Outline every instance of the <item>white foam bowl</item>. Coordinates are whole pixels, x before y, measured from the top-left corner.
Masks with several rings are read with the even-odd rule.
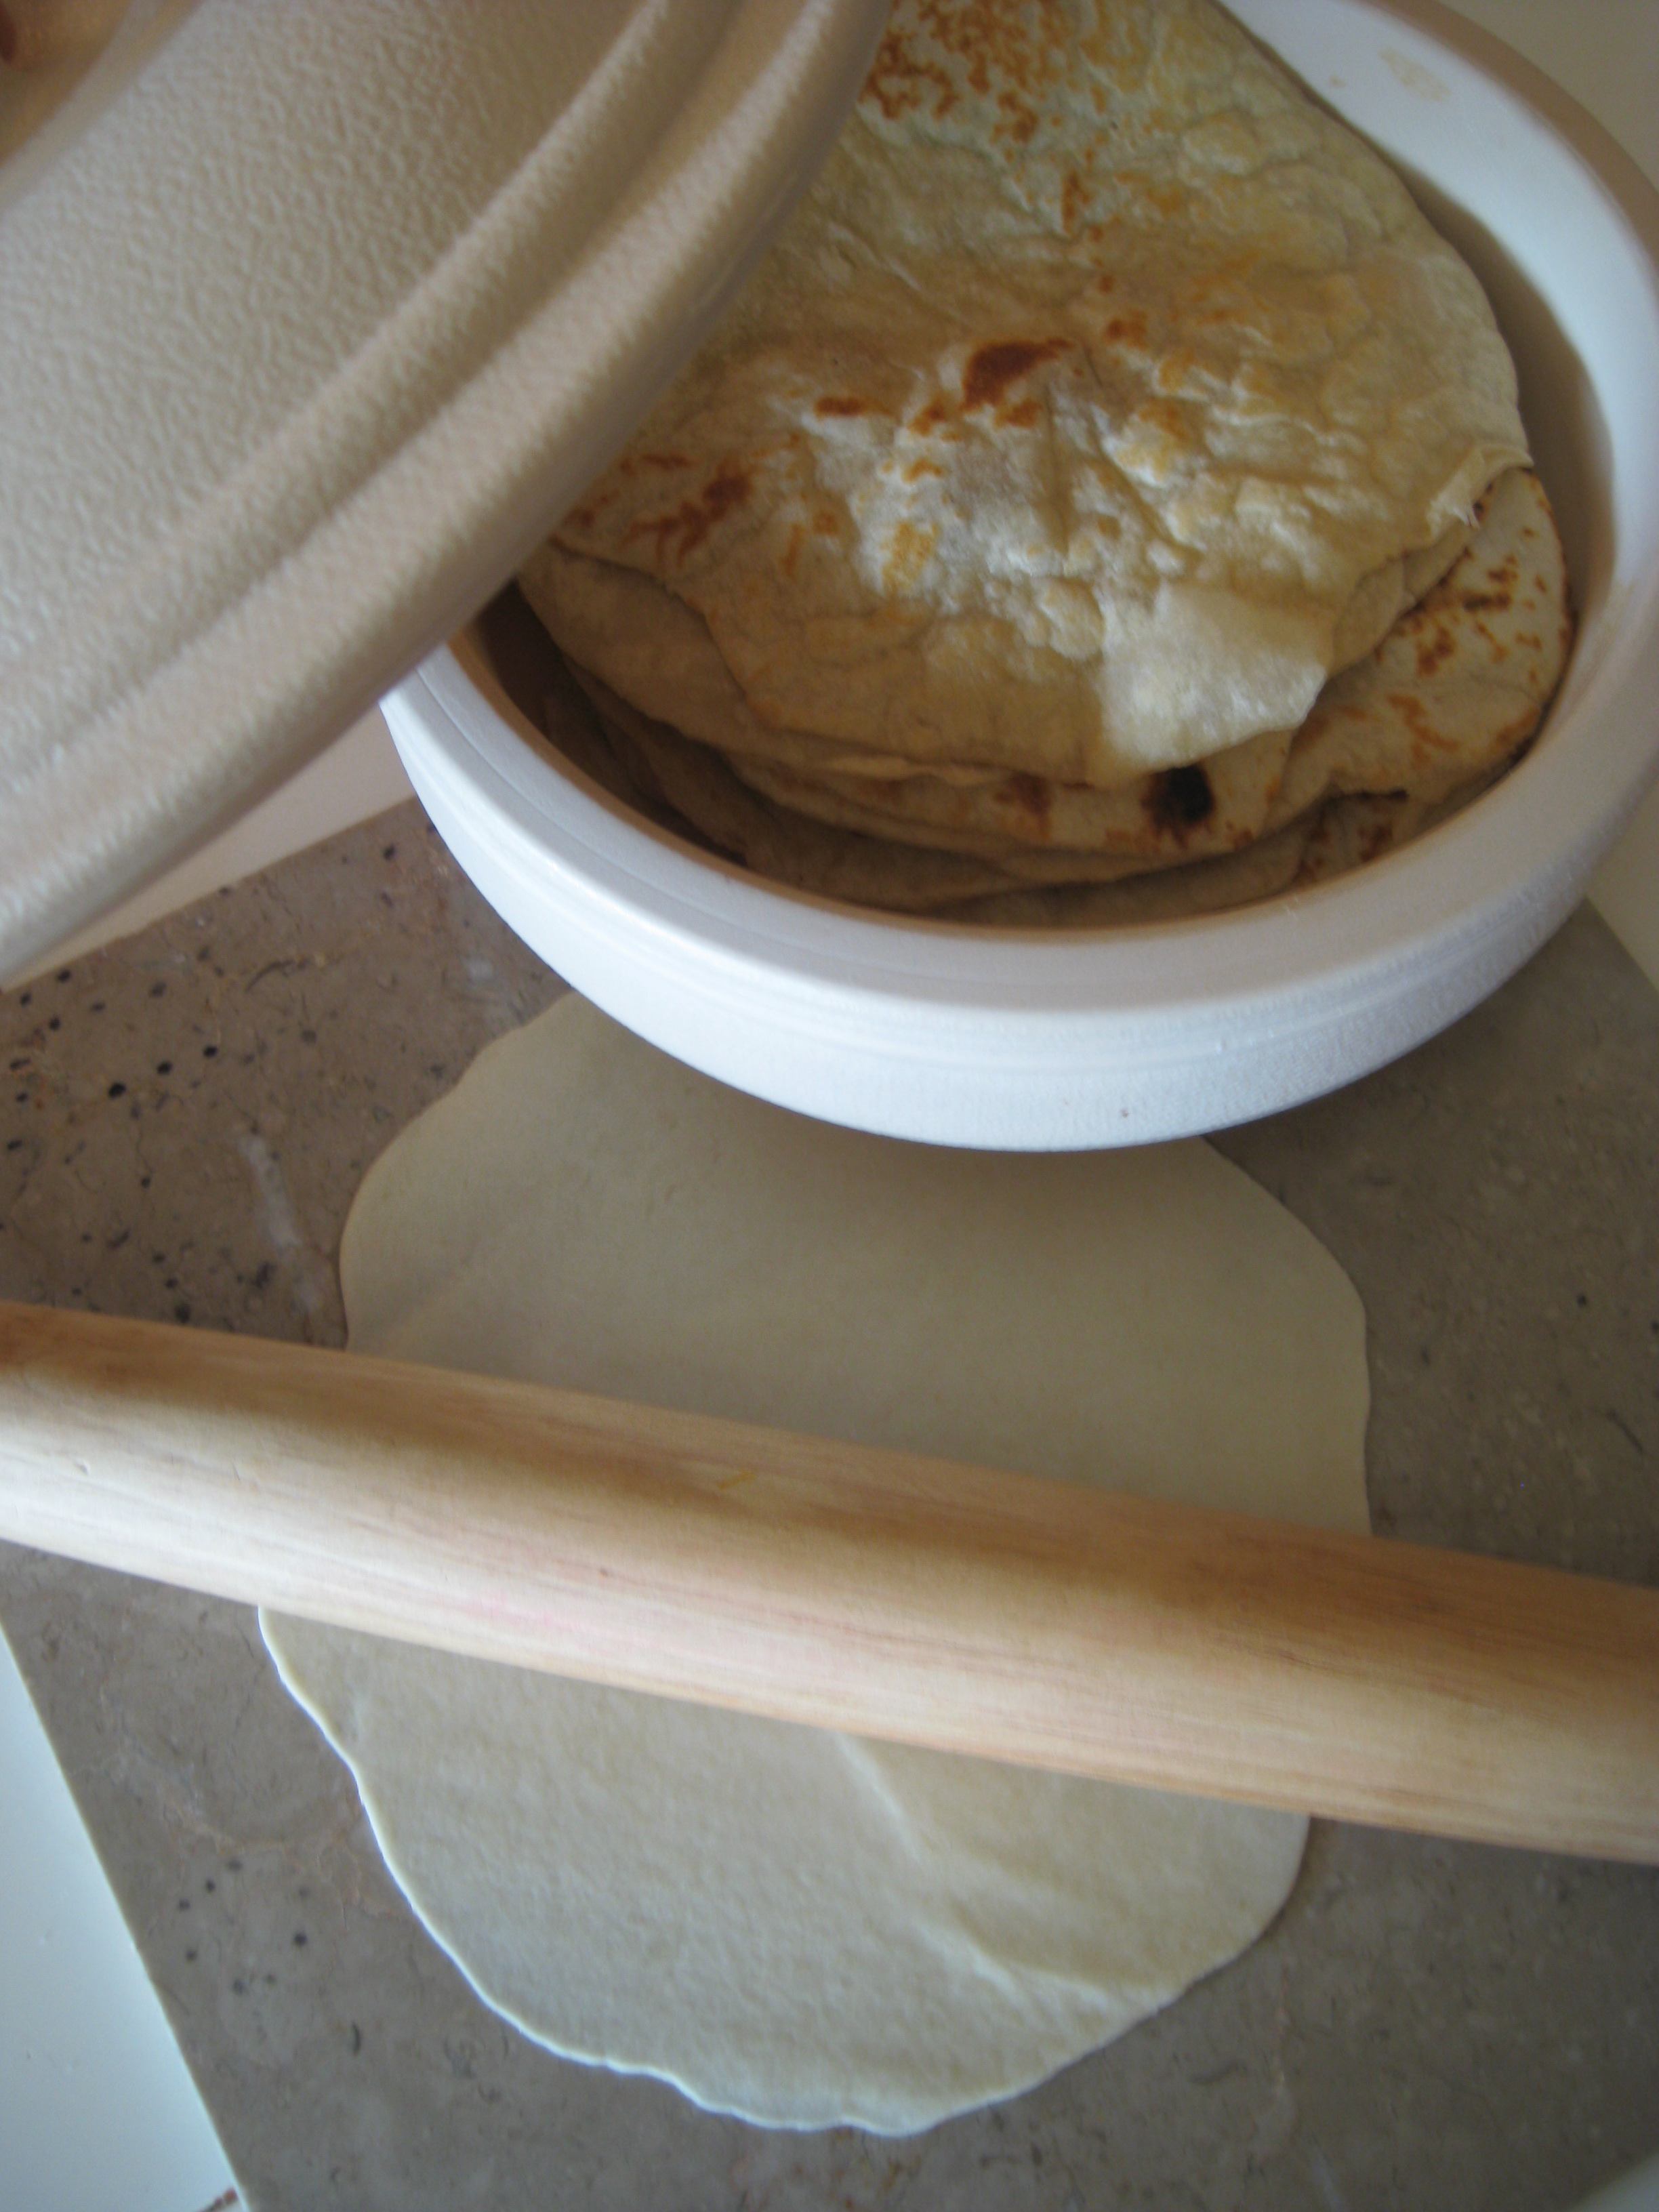
[[[1659,763],[1659,198],[1604,131],[1518,58],[1436,7],[1341,0],[1236,0],[1235,11],[1394,162],[1485,282],[1516,358],[1534,450],[1562,525],[1581,627],[1573,659],[1543,736],[1521,766],[1473,808],[1403,851],[1337,882],[1235,913],[1110,933],[994,933],[872,915],[770,887],[647,825],[531,742],[447,649],[433,656],[386,701],[387,719],[410,778],[453,855],[504,919],[579,990],[669,1053],[744,1090],[824,1119],[896,1135],[989,1149],[1067,1149],[1139,1143],[1215,1129],[1310,1099],[1386,1063],[1454,1020],[1512,974],[1566,917]]]

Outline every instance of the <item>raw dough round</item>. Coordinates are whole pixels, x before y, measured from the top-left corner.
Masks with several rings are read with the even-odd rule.
[[[1334,1261],[1266,1194],[1202,1143],[1086,1156],[981,1155],[899,1143],[816,1123],[729,1091],[656,1053],[573,997],[483,1053],[459,1088],[396,1141],[364,1182],[343,1240],[342,1273],[355,1347],[1355,1529],[1367,1527],[1362,1454],[1368,1395],[1361,1305]],[[1300,1818],[1018,1770],[615,1692],[264,1615],[264,1634],[285,1681],[351,1765],[387,1863],[428,1928],[489,2003],[557,2052],[671,2080],[698,2103],[771,2125],[910,2131],[1030,2086],[1130,2027],[1249,1943],[1289,1893],[1306,1831]]]

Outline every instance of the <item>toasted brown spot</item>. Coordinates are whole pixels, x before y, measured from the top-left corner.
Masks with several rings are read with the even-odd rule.
[[[1416,648],[1416,669],[1419,678],[1431,678],[1455,652],[1455,637],[1445,624],[1437,622],[1431,635],[1419,638]]]
[[[1443,752],[1450,749],[1449,743],[1439,732],[1429,716],[1421,701],[1416,695],[1406,692],[1395,692],[1386,695],[1386,702],[1395,709],[1411,737],[1415,747],[1431,752]]]
[[[1189,764],[1158,774],[1149,778],[1144,789],[1143,804],[1154,829],[1182,842],[1188,832],[1203,824],[1215,811],[1215,796],[1206,772],[1200,764]]]
[[[948,402],[940,395],[929,401],[911,420],[908,427],[916,434],[927,435],[951,418],[951,409]]]
[[[629,527],[628,538],[654,537],[659,562],[665,563],[670,557],[681,562],[706,540],[711,529],[748,501],[752,487],[748,472],[734,462],[723,462],[696,497],[685,500],[669,514],[638,520]]]
[[[600,513],[612,500],[614,493],[600,492],[569,510],[562,528],[581,532],[592,529]]]
[[[1053,787],[1048,780],[1026,772],[1016,772],[1003,778],[997,787],[997,803],[1022,818],[1028,835],[1034,831],[1046,838],[1051,814]]]
[[[1028,143],[1036,131],[1038,121],[1037,113],[1016,93],[1006,91],[999,95],[997,104],[1007,118],[996,135],[1006,137],[1019,144]]]
[[[1042,94],[1066,75],[1074,58],[1074,37],[1051,0],[1036,8],[1014,9],[987,0],[920,0],[915,31],[896,27],[884,39],[863,94],[891,118],[921,107],[943,117],[966,92],[993,101],[1000,115],[994,135],[1023,144],[1041,125]],[[932,42],[933,52],[920,49],[921,37]]]
[[[817,535],[832,537],[839,535],[840,525],[838,517],[831,511],[821,510],[813,517],[813,530]]]
[[[963,396],[964,410],[998,405],[1009,387],[1070,347],[1071,340],[1054,338],[1043,341],[1016,340],[996,341],[978,348],[969,358],[963,373]]]
[[[820,416],[835,417],[854,417],[870,411],[868,403],[856,396],[827,395],[817,399],[813,411]]]
[[[999,423],[1020,428],[1033,427],[1042,418],[1042,409],[1036,399],[1029,399],[998,410]]]
[[[1127,313],[1112,317],[1105,325],[1102,336],[1108,343],[1137,347],[1144,345],[1147,337],[1147,325],[1145,314],[1140,310],[1132,310]]]
[[[1184,389],[1194,371],[1195,357],[1190,350],[1181,349],[1165,354],[1158,362],[1154,373],[1155,381],[1160,392],[1179,393]]]
[[[1138,428],[1150,429],[1178,445],[1187,442],[1186,420],[1178,405],[1169,398],[1155,398],[1144,402],[1134,410],[1128,421]]]
[[[889,120],[895,120],[925,106],[932,94],[932,113],[939,118],[956,105],[957,95],[949,73],[938,64],[917,61],[900,33],[890,32],[883,41],[861,96],[874,100]]]
[[[920,528],[908,522],[900,522],[892,532],[883,570],[884,580],[889,587],[900,592],[907,590],[918,581],[933,552],[937,534],[933,530]]]
[[[928,459],[918,459],[908,465],[903,472],[905,482],[915,483],[927,477],[940,477],[944,475],[944,470],[937,464]]]
[[[1457,587],[1455,591],[1455,602],[1472,615],[1489,611],[1507,612],[1514,604],[1520,577],[1519,562],[1512,552],[1495,565],[1486,568],[1477,580],[1485,588]]]

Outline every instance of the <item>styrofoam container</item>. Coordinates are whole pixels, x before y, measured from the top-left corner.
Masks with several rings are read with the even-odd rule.
[[[1659,763],[1659,197],[1599,126],[1516,55],[1437,7],[1347,0],[1236,0],[1235,12],[1394,163],[1484,281],[1520,368],[1523,414],[1563,530],[1580,624],[1575,654],[1542,738],[1516,770],[1470,809],[1401,852],[1336,882],[1223,916],[1091,934],[994,932],[872,915],[768,886],[643,823],[529,740],[503,700],[453,648],[435,653],[385,702],[410,780],[458,860],[507,922],[574,986],[644,1037],[733,1085],[824,1119],[896,1135],[988,1149],[1067,1149],[1146,1142],[1230,1126],[1328,1091],[1403,1053],[1457,1018],[1512,974],[1565,918]]]

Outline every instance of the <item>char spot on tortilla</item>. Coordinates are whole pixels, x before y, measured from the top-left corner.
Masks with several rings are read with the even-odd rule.
[[[1413,753],[1419,762],[1431,757],[1434,753],[1452,750],[1453,744],[1437,726],[1419,696],[1407,692],[1391,692],[1385,695],[1386,703],[1394,709],[1411,738]]]
[[[1040,125],[1035,100],[1066,70],[1073,41],[1051,7],[1035,11],[1035,22],[1024,11],[972,6],[959,10],[940,8],[928,11],[927,29],[939,58],[925,53],[896,26],[883,40],[865,89],[890,123],[925,108],[939,120],[957,106],[963,91],[983,100],[991,91],[1000,117],[992,136],[1019,145],[1029,142]]]
[[[1200,826],[1214,811],[1216,796],[1204,766],[1194,763],[1163,772],[1149,779],[1144,805],[1157,829],[1172,834],[1179,840],[1182,832]]]
[[[884,580],[890,590],[902,593],[912,589],[925,572],[937,542],[937,532],[901,521],[892,532],[884,567]]]
[[[1041,830],[1046,829],[1051,817],[1054,787],[1051,780],[1018,771],[1004,778],[998,787],[999,799],[1009,811],[1021,816]]]
[[[854,417],[870,411],[869,403],[859,397],[848,395],[824,395],[815,401],[814,412],[821,417]]]
[[[592,528],[604,510],[616,496],[614,489],[598,489],[572,510],[568,520],[571,526],[586,530]]]
[[[979,347],[969,358],[963,371],[963,396],[964,410],[999,404],[1010,386],[1071,347],[1072,340],[1056,337],[1043,341],[999,340]]]
[[[1464,589],[1459,595],[1459,602],[1469,613],[1507,612],[1514,604],[1520,575],[1519,562],[1512,550],[1503,560],[1487,568],[1481,580],[1486,589]]]
[[[1417,674],[1425,680],[1452,657],[1456,649],[1456,640],[1445,622],[1437,620],[1432,625],[1431,635],[1417,638],[1415,656]]]
[[[712,528],[749,499],[752,484],[747,471],[732,462],[723,462],[696,496],[684,501],[669,514],[642,518],[629,526],[628,538],[654,538],[659,562],[672,557],[681,562],[707,538]]]
[[[931,112],[935,118],[943,118],[957,102],[957,94],[949,73],[939,64],[915,59],[902,40],[890,32],[881,46],[865,88],[866,96],[874,100],[890,123],[922,108],[932,94]]]

